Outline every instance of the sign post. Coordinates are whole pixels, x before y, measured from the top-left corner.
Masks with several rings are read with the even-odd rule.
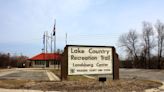
[[[113,79],[119,79],[119,64],[118,57],[115,51],[115,48],[111,46],[93,46],[75,45],[66,45],[62,58],[61,67],[61,80],[67,80],[67,76],[72,75],[92,75],[111,74],[113,75]]]

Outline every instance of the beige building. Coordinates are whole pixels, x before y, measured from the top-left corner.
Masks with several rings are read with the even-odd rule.
[[[37,68],[37,67],[40,68],[49,67],[54,68],[52,67],[59,68],[61,60],[61,54],[55,53],[41,53],[33,57],[28,59],[29,61],[30,59],[31,65],[31,66]]]

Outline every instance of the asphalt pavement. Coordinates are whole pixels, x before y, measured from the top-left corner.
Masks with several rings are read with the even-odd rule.
[[[149,80],[160,81],[164,82],[164,70],[152,69],[120,69],[120,78],[126,78],[141,79],[145,79]]]
[[[46,69],[42,69],[28,68],[17,68],[13,69],[5,71],[0,72],[0,80],[3,79],[7,79],[5,80],[9,79],[13,79],[17,80],[17,79],[21,80],[19,79],[26,80],[32,80],[47,81],[53,81],[57,80],[55,81],[59,80],[59,78],[51,72]]]

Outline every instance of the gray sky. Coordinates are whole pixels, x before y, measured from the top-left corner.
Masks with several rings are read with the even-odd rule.
[[[56,19],[56,28],[57,44],[57,48],[63,49],[65,45],[65,34],[68,33],[68,44],[96,45],[109,45],[116,46],[118,39],[119,35],[123,33],[128,32],[131,28],[141,32],[142,28],[142,21],[147,21],[153,23],[158,19],[164,22],[164,11],[163,13],[164,5],[164,0],[0,0],[0,52],[8,53],[9,52],[13,54],[16,53],[20,55],[21,53],[28,56],[32,56],[40,52],[43,47],[43,39],[42,41],[44,31],[52,32],[54,23],[54,19]]]

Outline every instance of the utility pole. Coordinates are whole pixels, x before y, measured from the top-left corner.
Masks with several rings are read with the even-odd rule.
[[[46,53],[48,53],[47,46],[48,48],[47,44],[48,46],[48,31],[46,31]]]
[[[45,53],[45,33],[44,31],[43,38],[43,53]]]
[[[50,36],[51,42],[51,53],[53,53],[52,47],[53,37],[52,32],[51,34],[51,38]]]
[[[45,63],[46,62],[45,59],[45,48],[46,44],[45,46],[46,40],[46,33],[44,31],[43,38],[43,46],[44,44],[43,49],[43,53],[44,57],[43,55],[44,59],[44,61],[43,68]]]

